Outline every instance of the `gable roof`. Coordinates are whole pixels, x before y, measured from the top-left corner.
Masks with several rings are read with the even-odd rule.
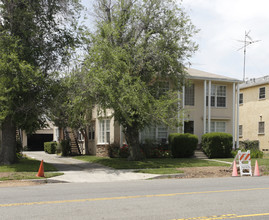
[[[187,68],[187,73],[190,75],[187,75],[187,78],[192,79],[208,80],[217,81],[230,82],[234,82],[239,83],[243,81],[237,79],[228,77],[221,75],[219,75],[207,72],[198,70],[191,68]]]
[[[253,78],[246,81],[242,84],[240,85],[240,89],[248,88],[251,87],[258,86],[262,85],[269,84],[269,76],[267,76],[269,75],[257,78]]]

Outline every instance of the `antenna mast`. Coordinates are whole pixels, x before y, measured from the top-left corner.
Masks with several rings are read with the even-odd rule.
[[[244,56],[243,71],[243,80],[245,83],[245,72],[246,56],[246,47],[249,46],[249,45],[260,41],[261,40],[257,40],[255,42],[249,35],[250,31],[246,32],[248,31],[245,31],[245,36],[244,41],[239,41],[244,43],[244,46],[238,49],[238,51],[244,48]]]

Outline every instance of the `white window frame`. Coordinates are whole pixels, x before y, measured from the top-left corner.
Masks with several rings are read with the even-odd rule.
[[[206,133],[215,132],[220,132],[227,133],[227,123],[224,121],[211,121],[210,130],[209,132],[208,129],[208,123],[206,123]],[[224,128],[225,126],[224,130],[220,131],[219,128],[217,128],[218,123],[224,123]]]
[[[263,134],[261,135],[265,134],[265,122],[264,121],[260,121],[259,123],[258,121],[258,134]],[[263,125],[261,128],[260,125],[263,124]]]
[[[260,87],[259,90],[259,100],[262,100],[266,98],[266,87]],[[262,94],[262,96],[263,96],[265,97],[261,97],[261,93],[261,89],[264,89],[264,94]]]
[[[99,124],[98,129],[99,127],[98,134],[98,144],[109,144],[110,142],[110,119],[99,119],[98,122]]]
[[[227,87],[226,85],[222,85],[212,84],[211,88],[210,97],[210,98],[214,97],[214,106],[213,104],[212,106],[213,102],[211,98],[211,107],[220,108],[226,108],[227,106]],[[218,97],[225,97],[225,106],[218,106]],[[218,95],[218,88],[220,88],[221,87],[225,87],[225,96],[222,96]],[[207,101],[206,106],[208,106],[208,87],[205,89],[207,89],[206,93]]]
[[[141,137],[141,141],[144,142],[148,139],[151,140],[161,142],[163,138],[164,139],[168,140],[168,128],[164,126],[160,125],[157,126],[155,125],[145,128],[143,131],[142,130],[140,135]],[[162,134],[161,136],[161,133],[164,134],[166,133],[165,138]],[[150,137],[152,138],[149,138]]]
[[[194,106],[195,104],[195,84],[193,84],[185,86],[185,103],[184,103],[185,105]]]

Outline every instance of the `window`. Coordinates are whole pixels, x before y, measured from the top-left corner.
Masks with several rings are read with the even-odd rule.
[[[192,84],[185,87],[185,105],[195,106],[194,105],[194,90],[195,92],[194,88],[194,84]]]
[[[265,99],[265,87],[261,87],[260,89],[259,87],[259,99]]]
[[[91,125],[89,128],[89,140],[94,140],[95,138],[95,129],[94,125]]]
[[[210,131],[208,131],[208,123],[206,123],[206,133],[215,132],[226,132],[226,122],[220,121],[211,121],[210,126]]]
[[[243,104],[243,93],[240,93],[239,96],[239,104]]]
[[[146,140],[157,140],[159,142],[166,142],[168,137],[168,128],[165,126],[160,125],[158,126],[150,126],[144,129],[141,133],[141,139],[143,143]]]
[[[211,85],[211,107],[226,107],[226,86],[218,85]],[[206,95],[207,93],[206,102],[207,107],[208,105],[208,86],[207,88]]]
[[[101,144],[109,144],[110,140],[110,120],[108,119],[101,119],[103,120],[99,120],[99,136],[98,143]]]
[[[265,122],[259,122],[258,127],[258,134],[264,134],[265,132]]]
[[[243,125],[239,125],[239,137],[242,137],[243,135]]]
[[[194,134],[194,121],[185,121],[184,124],[184,133],[187,133]]]

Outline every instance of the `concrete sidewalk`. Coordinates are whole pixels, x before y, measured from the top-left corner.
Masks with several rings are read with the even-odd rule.
[[[27,151],[22,153],[28,156],[28,157],[33,158],[37,160],[44,160],[44,162],[49,163],[55,166],[59,171],[64,173],[64,175],[55,177],[48,179],[51,181],[58,181],[74,183],[89,182],[106,182],[119,181],[136,180],[140,180],[152,178],[159,176],[160,175],[148,174],[136,173],[129,170],[118,170],[114,169],[98,164],[81,161],[70,157],[62,157],[55,154],[48,154],[42,151]]]

